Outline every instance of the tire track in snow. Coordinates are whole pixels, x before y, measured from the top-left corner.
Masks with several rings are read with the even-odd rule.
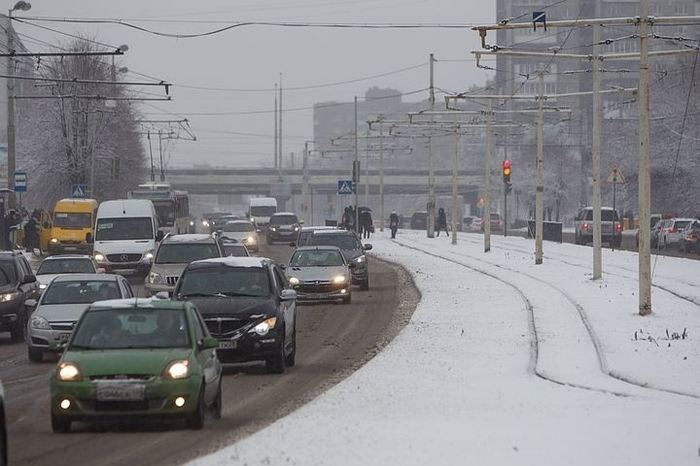
[[[700,400],[700,395],[676,390],[653,386],[647,383],[640,382],[611,370],[607,366],[601,342],[594,330],[582,305],[565,291],[546,281],[530,274],[463,253],[453,252],[455,255],[480,261],[497,268],[524,276],[543,284],[551,288],[563,296],[576,310],[586,330],[595,350],[601,372],[606,376],[623,383],[639,388],[693,399]],[[457,260],[434,253],[415,246],[406,245],[394,240],[396,244],[449,262],[477,272],[499,281],[514,289],[521,297],[525,303],[528,310],[531,332],[534,342],[530,342],[533,349],[531,356],[531,366],[534,358],[535,367],[530,369],[536,376],[557,384],[601,392],[621,396],[630,396],[630,394],[560,381],[540,373],[537,369],[537,363],[539,355],[539,341],[535,324],[534,308],[522,289],[492,273],[471,265],[462,263]]]

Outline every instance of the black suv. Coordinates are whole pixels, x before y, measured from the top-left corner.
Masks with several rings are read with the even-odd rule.
[[[340,230],[330,231],[321,230],[319,231],[314,231],[307,241],[305,246],[334,246],[340,249],[348,263],[353,264],[352,270],[352,284],[359,284],[361,290],[369,290],[369,271],[367,257],[364,253],[372,249],[372,244],[366,244],[363,245],[358,235],[351,231]]]
[[[190,301],[197,307],[207,326],[211,335],[219,340],[217,355],[221,363],[230,363],[254,361],[265,361],[268,372],[283,373],[286,367],[295,365],[296,345],[296,292],[292,290],[283,271],[269,259],[253,257],[226,257],[192,262],[184,270],[174,292],[174,300]]]
[[[23,341],[29,315],[25,306],[25,300],[36,299],[40,296],[40,286],[26,258],[19,252],[0,252],[0,331],[9,331],[13,342]]]
[[[281,212],[273,214],[270,218],[269,225],[266,235],[267,244],[272,244],[276,241],[284,241],[288,243],[296,240],[297,237],[301,228],[301,223],[296,215],[292,213]]]

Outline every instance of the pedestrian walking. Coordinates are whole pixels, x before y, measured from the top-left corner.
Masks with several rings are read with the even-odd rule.
[[[369,209],[365,209],[360,212],[360,235],[365,239],[369,239],[373,228],[373,223],[371,215]]]
[[[391,232],[391,239],[395,239],[396,235],[399,225],[399,218],[397,213],[394,209],[391,214],[390,216],[389,225]]]
[[[39,237],[39,225],[36,219],[32,216],[27,222],[24,227],[25,233],[25,243],[26,251],[33,253],[34,249],[38,247]]]
[[[438,216],[436,222],[436,236],[440,236],[440,232],[442,229],[449,238],[449,233],[447,229],[447,221],[445,212],[443,208],[439,208]]]

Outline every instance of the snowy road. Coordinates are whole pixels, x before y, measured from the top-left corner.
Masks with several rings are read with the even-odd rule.
[[[378,356],[349,378],[311,403],[256,434],[209,457],[200,459],[196,464],[227,464],[236,459],[241,464],[530,464],[547,465],[576,464],[695,465],[698,461],[700,438],[700,290],[693,282],[700,274],[700,262],[667,257],[659,258],[655,268],[654,315],[648,319],[636,316],[636,253],[604,251],[604,280],[590,281],[591,248],[545,243],[545,264],[534,266],[532,242],[518,238],[494,238],[492,253],[483,254],[481,236],[461,236],[458,247],[441,238],[430,240],[416,232],[401,232],[397,242],[373,237],[377,255],[404,265],[412,274],[423,298],[408,327]]]

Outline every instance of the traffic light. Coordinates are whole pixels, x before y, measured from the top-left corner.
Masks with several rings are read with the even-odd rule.
[[[508,160],[504,160],[502,164],[502,170],[503,180],[505,187],[505,193],[507,194],[512,191],[512,184],[510,180],[512,169],[512,163]]]

